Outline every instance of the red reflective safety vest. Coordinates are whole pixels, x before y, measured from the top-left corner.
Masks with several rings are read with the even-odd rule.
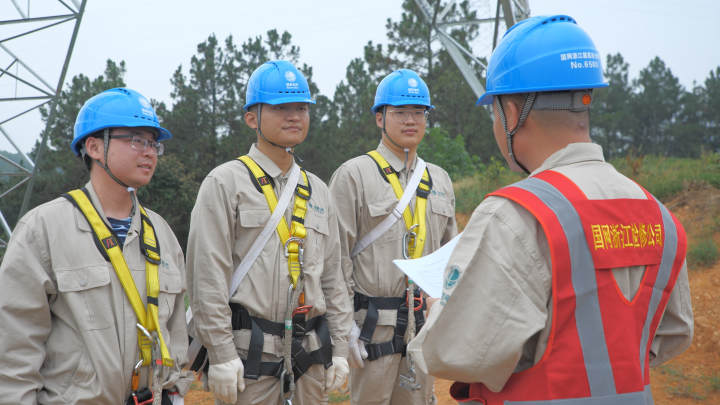
[[[648,199],[623,199],[589,200],[573,182],[558,172],[546,171],[490,194],[510,199],[521,205],[537,218],[548,239],[552,265],[552,291],[553,309],[551,330],[544,355],[533,367],[512,375],[500,393],[494,393],[480,383],[454,383],[451,388],[452,397],[464,404],[507,405],[645,405],[653,403],[649,383],[649,351],[651,343],[685,258],[686,239],[683,227],[665,207],[643,188]],[[615,282],[611,268],[645,265],[645,274],[637,292],[630,302],[625,298]]]

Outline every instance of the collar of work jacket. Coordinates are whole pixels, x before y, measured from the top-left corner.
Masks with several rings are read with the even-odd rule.
[[[595,161],[600,162],[605,162],[603,155],[602,147],[596,144],[587,142],[572,143],[550,155],[540,166],[529,175],[533,176],[543,171],[562,166],[579,163]]]
[[[254,143],[251,147],[248,154],[270,177],[274,179],[279,177],[286,178],[290,172],[293,166],[297,164],[293,160],[293,164],[287,172],[288,173],[283,173],[282,171],[270,158],[257,148],[257,145]]]
[[[381,141],[376,149],[390,165],[396,172],[401,173],[405,168],[404,164],[404,160],[398,157]],[[417,162],[417,152],[410,165],[410,170],[408,171],[408,175],[413,172],[416,166]]]
[[[95,191],[90,180],[84,186],[87,190],[91,201],[101,218],[110,230],[112,228],[105,214],[96,191]],[[131,224],[126,237],[125,244],[134,239],[134,238],[139,232],[141,221],[140,211],[137,207],[132,216]],[[93,232],[88,222],[79,210],[75,209],[75,218],[76,226],[81,230],[85,232]],[[135,199],[136,207],[139,203],[136,197],[135,193],[130,197]]]

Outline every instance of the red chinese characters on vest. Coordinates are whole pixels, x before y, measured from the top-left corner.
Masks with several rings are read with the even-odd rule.
[[[684,261],[686,249],[686,238],[682,226],[667,209],[645,190],[648,199],[625,199],[589,200],[575,184],[562,174],[549,170],[490,194],[507,198],[521,205],[536,217],[548,239],[552,264],[552,296],[553,304],[552,325],[545,354],[533,367],[512,375],[500,393],[494,393],[480,383],[454,383],[450,393],[457,401],[493,405],[549,405],[555,400],[564,400],[562,405],[605,404],[645,405],[652,402],[649,386],[649,351],[652,340]],[[630,302],[625,298],[615,282],[611,268],[644,266],[645,272],[638,290]]]

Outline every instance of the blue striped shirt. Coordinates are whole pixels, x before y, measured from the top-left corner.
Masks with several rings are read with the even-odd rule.
[[[118,219],[107,217],[108,220],[112,228],[112,230],[118,238],[121,246],[123,245],[130,227],[132,217],[128,217],[124,219]]]

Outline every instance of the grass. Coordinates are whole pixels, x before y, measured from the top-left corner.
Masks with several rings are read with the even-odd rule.
[[[687,375],[681,367],[670,365],[664,365],[659,367],[660,372],[668,376],[671,384],[666,389],[669,394],[676,397],[681,397],[690,398],[696,400],[702,400],[706,399],[708,394],[715,392],[720,391],[720,374],[717,373],[712,376],[699,376]]]
[[[701,157],[696,159],[655,156],[635,156],[630,154],[625,157],[610,160],[617,170],[636,181],[661,200],[665,200],[692,186],[693,183],[704,183],[720,189],[720,153],[704,153]]]
[[[711,391],[716,392],[720,392],[720,372],[718,372],[718,373],[712,376],[707,377],[708,384]]]
[[[685,190],[699,184],[708,184],[720,189],[720,153],[704,153],[701,157],[696,159],[655,156],[645,156],[641,157],[630,155],[610,161],[617,170],[639,183],[659,199],[664,201]],[[499,188],[525,178],[520,174],[511,172],[505,163],[493,158],[490,163],[481,166],[479,170],[472,176],[455,182],[455,191],[457,204],[456,212],[469,214],[484,198],[487,194]],[[720,217],[717,221],[720,228]]]
[[[710,237],[690,244],[687,254],[688,267],[693,268],[703,268],[712,266],[717,261],[720,256],[720,252],[715,242]]]

